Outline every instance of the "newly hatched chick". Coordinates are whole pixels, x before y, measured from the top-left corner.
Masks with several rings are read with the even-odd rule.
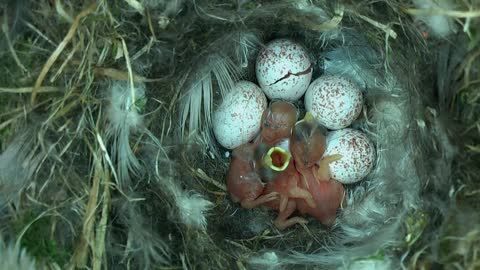
[[[300,176],[294,166],[292,161],[290,161],[286,170],[275,179],[275,181],[267,183],[264,194],[269,194],[273,193],[279,195],[278,199],[267,202],[265,205],[271,208],[279,211],[279,216],[274,220],[274,225],[281,230],[300,223],[307,223],[306,219],[299,217],[294,217],[290,218],[291,214],[297,209],[297,201],[303,202],[313,209],[317,206],[311,193],[305,189],[299,186]]]
[[[292,155],[295,161],[296,168],[300,171],[306,168],[309,168],[316,164],[322,157],[325,151],[326,145],[326,140],[321,128],[311,114],[312,113],[307,112],[304,118],[293,126],[290,142],[290,147]]]
[[[272,146],[280,142],[282,139],[287,138],[291,135],[291,131],[297,120],[297,109],[292,103],[284,101],[274,101],[264,112],[262,116],[261,125],[262,123],[261,137],[262,141]]]
[[[300,217],[289,217],[297,209],[296,198],[304,202],[312,208],[316,208],[316,204],[311,194],[305,189],[299,187],[300,176],[291,160],[280,156],[289,154],[279,147],[272,147],[267,153],[267,160],[270,159],[274,160],[274,166],[279,166],[286,169],[276,175],[274,180],[267,183],[263,194],[278,194],[278,198],[268,202],[264,205],[279,211],[278,217],[274,221],[275,226],[281,230],[282,230],[295,224],[308,222],[306,220]]]
[[[329,177],[323,179],[318,176],[323,173],[317,174],[318,166],[315,166],[311,169],[303,170],[301,174],[301,180],[298,187],[308,190],[312,195],[316,205],[317,206],[313,208],[303,200],[296,200],[297,208],[302,214],[306,213],[314,217],[324,225],[331,226],[335,222],[337,209],[343,204],[345,206],[345,194],[343,186],[341,183]]]
[[[334,180],[330,177],[329,163],[339,160],[342,156],[338,155],[327,156],[322,158],[326,148],[326,140],[321,128],[310,113],[308,111],[303,120],[299,121],[293,128],[290,143],[291,151],[294,158],[296,168],[300,176],[299,187],[308,191],[312,196],[315,202],[316,207],[311,207],[309,203],[301,199],[296,199],[297,208],[302,214],[306,213],[316,218],[324,225],[332,225],[335,220],[336,212],[340,205],[344,197],[344,189],[341,183]]]
[[[277,193],[273,192],[262,194],[264,190],[264,183],[262,183],[260,176],[255,172],[254,152],[257,145],[251,144],[243,144],[235,149],[232,154],[232,158],[227,177],[227,188],[234,202],[240,202],[243,208],[253,208],[277,198]]]
[[[291,159],[291,155],[288,150],[280,146],[276,146],[272,147],[267,144],[262,142],[258,144],[254,151],[255,167],[256,171],[262,180],[267,183],[276,180],[276,178],[285,171]]]

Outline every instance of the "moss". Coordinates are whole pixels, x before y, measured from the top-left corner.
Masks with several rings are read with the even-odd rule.
[[[57,263],[59,265],[65,265],[67,262],[69,257],[70,251],[56,241],[52,236],[51,230],[53,223],[53,218],[50,216],[45,216],[38,219],[38,214],[33,211],[27,211],[17,221],[14,225],[15,234],[18,236],[23,232],[26,226],[31,225],[25,232],[20,242],[21,246],[27,250],[33,256],[39,261],[42,262],[49,261]]]
[[[7,125],[7,126],[1,129],[0,130],[0,152],[2,152],[4,148],[5,149],[7,144],[7,140],[12,137],[13,131],[13,130],[10,125]],[[4,110],[2,109],[7,108],[9,107],[8,101],[10,100],[8,98],[4,98],[0,96],[0,110]],[[8,120],[1,117],[0,118],[0,126],[4,121]]]
[[[142,218],[151,223],[140,226],[152,231],[169,245],[172,252],[172,265],[194,268],[242,268],[253,254],[268,249],[303,254],[323,254],[342,231],[338,229],[330,231],[313,221],[306,228],[298,227],[281,234],[269,227],[276,213],[263,209],[249,210],[232,208],[232,204],[225,192],[196,174],[198,168],[211,178],[223,184],[229,160],[221,155],[206,159],[204,154],[214,152],[214,146],[200,143],[193,146],[180,139],[177,118],[182,106],[178,102],[185,94],[186,87],[212,54],[221,53],[236,61],[238,56],[228,49],[232,32],[250,30],[266,42],[274,38],[288,36],[305,42],[319,60],[316,77],[323,72],[321,65],[323,53],[331,47],[344,46],[345,40],[333,38],[338,31],[361,31],[362,38],[387,60],[373,64],[379,71],[389,66],[395,70],[396,77],[405,79],[410,86],[415,86],[422,74],[427,88],[421,90],[424,97],[430,94],[436,70],[426,53],[435,40],[422,36],[416,21],[403,10],[409,6],[399,0],[375,1],[336,1],[335,5],[325,0],[303,1],[222,1],[218,0],[176,1],[184,4],[177,9],[163,0],[147,0],[119,1],[98,1],[98,8],[82,20],[71,39],[50,69],[41,86],[55,86],[65,91],[39,95],[36,109],[29,105],[30,94],[0,94],[0,125],[12,117],[11,110],[23,109],[11,124],[0,130],[0,154],[20,128],[34,122],[42,123],[35,142],[50,153],[36,172],[26,192],[36,195],[14,211],[17,219],[2,215],[0,228],[13,228],[14,235],[3,235],[9,238],[21,235],[21,245],[41,262],[55,262],[61,266],[71,260],[73,239],[81,235],[83,211],[90,197],[92,162],[111,152],[110,145],[103,146],[101,153],[94,151],[103,134],[105,94],[109,84],[117,78],[96,74],[96,69],[111,68],[123,72],[127,71],[121,38],[125,40],[129,53],[133,73],[152,79],[146,85],[147,97],[136,99],[135,108],[145,116],[149,131],[158,134],[173,162],[179,162],[177,183],[185,190],[198,192],[217,204],[209,213],[207,231],[198,232],[177,224],[176,207],[168,190],[147,171],[156,169],[163,173],[161,166],[153,168],[149,153],[157,150],[142,134],[138,140],[146,151],[138,151],[138,158],[145,163],[146,173],[131,187],[135,194],[142,194]],[[22,9],[18,22],[29,22],[16,25],[11,12],[7,19],[14,50],[28,72],[24,72],[14,60],[0,30],[0,87],[32,87],[49,57],[65,37],[71,25],[60,12],[60,2],[68,16],[73,18],[90,4],[79,0],[51,1],[7,0],[8,4],[0,3],[0,13],[4,14],[4,7]],[[465,32],[466,50],[472,61],[463,73],[459,69],[453,79],[452,94],[456,96],[451,109],[458,120],[461,152],[453,171],[456,184],[442,189],[445,193],[455,189],[458,200],[470,205],[478,205],[478,180],[479,138],[477,129],[480,104],[478,57],[474,55],[480,44],[480,32],[477,18],[471,18],[469,31]],[[375,254],[355,259],[359,262],[387,260],[394,253],[410,250],[410,254],[421,253],[426,265],[446,264],[462,260],[470,254],[451,252],[461,246],[472,249],[475,238],[471,240],[461,233],[464,222],[479,214],[476,206],[470,217],[460,220],[437,217],[425,209],[412,212],[403,220],[402,243],[398,249],[380,248]],[[105,256],[100,259],[122,269],[122,263],[139,262],[152,253],[143,246],[132,252],[128,236],[134,225],[118,218],[115,207],[128,198],[112,187],[113,208],[109,211],[107,232]],[[341,23],[330,32],[315,30],[325,18],[316,10],[304,12],[309,2],[324,9],[330,17],[337,13],[336,4],[345,6]],[[68,205],[61,213],[73,231],[63,231],[55,216],[44,215],[38,205],[49,207]],[[242,78],[255,79],[254,64],[241,72]],[[129,3],[144,3],[145,13],[136,11]],[[385,38],[389,28],[396,32],[397,38]],[[462,236],[463,241],[448,239],[452,236]],[[97,218],[103,210],[99,206],[94,214]],[[100,260],[92,254],[88,254],[90,261]],[[426,170],[436,169],[425,161]],[[219,90],[218,82],[212,82],[213,88]],[[465,43],[452,38],[454,45]],[[116,164],[108,164],[107,170],[112,170]],[[427,253],[440,253],[439,259]],[[467,83],[463,81],[466,74],[471,78]],[[378,90],[372,89],[372,95],[379,95]],[[432,188],[423,192],[440,192]],[[469,10],[459,5],[457,10]],[[438,109],[432,100],[430,107]],[[427,236],[434,233],[432,242]],[[429,65],[429,69],[417,68]],[[408,65],[400,63],[408,60]]]

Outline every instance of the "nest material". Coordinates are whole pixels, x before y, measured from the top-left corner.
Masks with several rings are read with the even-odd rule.
[[[28,269],[34,261],[19,253],[20,245],[36,259],[37,268],[70,268],[197,269],[311,267],[358,269],[434,268],[438,265],[471,269],[478,267],[478,205],[479,145],[479,58],[478,7],[446,2],[415,1],[410,5],[391,0],[384,2],[270,1],[99,1],[94,4],[71,1],[8,1],[0,5],[3,10],[2,33],[6,38],[0,41],[3,74],[0,78],[0,227],[4,240],[18,243],[12,250],[9,268]],[[364,91],[366,102],[363,114],[352,126],[367,133],[376,145],[378,160],[373,172],[363,182],[347,186],[349,206],[341,211],[334,227],[329,229],[314,221],[279,233],[270,223],[275,214],[265,209],[246,210],[230,201],[223,180],[230,160],[215,142],[211,132],[211,113],[237,79],[255,80],[254,69],[255,56],[263,44],[277,37],[288,37],[303,43],[314,59],[314,78],[322,74],[340,74],[354,80]],[[428,28],[433,22],[443,21],[448,28]],[[447,6],[468,12],[446,11]]]

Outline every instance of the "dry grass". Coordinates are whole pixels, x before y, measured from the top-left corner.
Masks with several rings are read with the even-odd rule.
[[[239,11],[234,1],[188,2],[186,8],[168,13],[168,4],[151,4],[158,1],[97,1],[94,5],[87,1],[41,1],[22,2],[25,6],[7,3],[1,8],[26,8],[16,17],[4,12],[2,26],[5,43],[0,43],[1,63],[0,92],[0,147],[1,153],[25,126],[34,126],[35,145],[48,154],[35,172],[35,177],[23,189],[21,204],[11,205],[0,220],[0,231],[24,246],[37,258],[37,262],[51,269],[80,268],[106,269],[119,262],[137,267],[142,264],[128,255],[130,242],[125,224],[120,224],[117,204],[123,200],[147,208],[153,204],[152,213],[165,216],[151,218],[151,229],[169,241],[170,259],[153,264],[159,269],[227,268],[247,269],[247,257],[263,249],[289,250],[308,253],[319,249],[329,238],[329,232],[320,226],[299,227],[282,233],[271,226],[260,229],[257,235],[245,234],[241,231],[242,222],[229,217],[234,210],[229,202],[223,180],[228,163],[215,149],[204,149],[205,133],[190,140],[180,140],[179,105],[184,93],[178,85],[184,85],[185,76],[196,62],[213,50],[209,45],[220,39],[222,29],[242,29],[262,25],[268,28],[273,23],[261,18],[262,11],[283,26],[308,29],[308,35],[318,35],[341,25],[362,28],[370,42],[385,55],[385,68],[390,68],[389,56],[411,49],[423,51],[427,43],[415,29],[410,15],[444,15],[453,17],[461,27],[469,44],[465,59],[457,68],[451,84],[454,90],[449,113],[458,123],[454,129],[459,137],[459,157],[455,164],[453,189],[457,195],[457,200],[469,206],[478,205],[480,162],[480,33],[479,7],[465,5],[461,10],[417,10],[392,0],[382,4],[366,1],[359,4],[345,2],[331,9],[332,19],[320,22],[305,16],[297,16],[289,1],[271,11],[268,4],[258,7],[253,3]],[[205,194],[215,205],[207,230],[196,230],[180,224],[173,218],[169,220],[174,204],[162,188],[145,174],[145,179],[132,189],[140,195],[136,198],[116,185],[116,172],[106,140],[105,115],[109,85],[113,81],[127,81],[135,104],[134,83],[147,84],[149,100],[143,112],[146,117],[145,125],[156,135],[173,163],[177,162],[178,178],[184,188]],[[405,221],[409,237],[402,248],[410,250],[407,263],[413,269],[428,269],[435,263],[443,263],[447,268],[478,269],[480,262],[478,251],[480,235],[477,227],[461,234],[448,228],[458,225],[458,218],[447,219],[441,224],[436,224],[440,247],[461,250],[456,254],[439,261],[435,248],[423,235],[426,221],[414,214],[415,221]],[[239,211],[246,218],[271,219],[271,213]],[[149,135],[141,133],[131,144],[135,153],[142,154],[142,140]],[[286,29],[268,32],[267,37],[285,34]],[[392,41],[400,39],[407,40],[410,44],[400,45]],[[10,29],[16,22],[22,23],[23,27]],[[463,211],[460,206],[450,211]],[[326,4],[320,1],[312,1],[320,5]],[[219,87],[213,82],[210,87]]]

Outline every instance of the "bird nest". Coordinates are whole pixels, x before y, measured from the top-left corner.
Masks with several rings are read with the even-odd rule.
[[[318,267],[329,269],[347,269],[450,268],[475,269],[479,266],[478,249],[480,238],[478,209],[479,139],[479,7],[465,2],[416,0],[411,3],[393,0],[381,2],[315,1],[164,1],[160,0],[88,1],[43,1],[7,1],[1,4],[2,20],[0,95],[0,263],[1,269],[100,268],[131,269],[266,269]],[[347,206],[339,212],[334,226],[326,227],[315,220],[280,231],[271,223],[277,213],[265,208],[243,209],[229,197],[225,181],[231,153],[216,142],[212,130],[212,113],[235,83],[240,80],[255,81],[255,60],[262,46],[275,38],[288,38],[303,44],[311,55],[314,79],[322,75],[340,75],[353,81],[362,89],[365,101],[361,115],[351,126],[365,133],[374,144],[377,156],[373,171],[359,183],[345,185]]]

